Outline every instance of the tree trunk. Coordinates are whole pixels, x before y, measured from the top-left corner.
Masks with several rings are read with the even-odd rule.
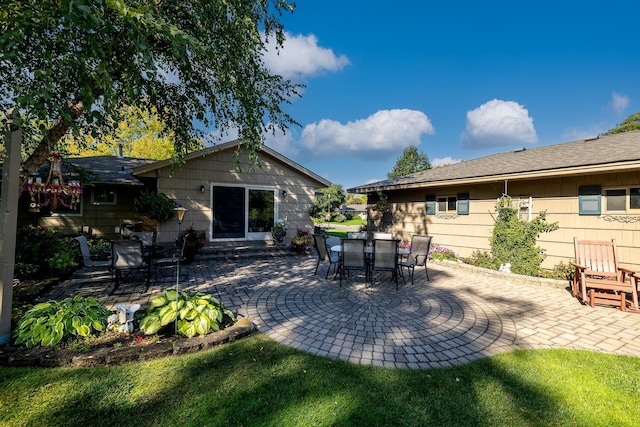
[[[21,188],[26,181],[27,177],[40,167],[49,157],[51,153],[70,128],[70,124],[61,117],[56,120],[53,126],[43,138],[30,156],[23,164],[21,168]],[[84,105],[82,99],[78,98],[69,103],[68,110],[71,117],[71,121],[74,122],[84,113]]]

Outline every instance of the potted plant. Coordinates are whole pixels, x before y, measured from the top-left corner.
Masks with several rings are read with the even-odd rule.
[[[312,237],[311,232],[300,228],[298,228],[295,236],[291,237],[291,248],[297,252],[305,252],[311,245],[312,241]]]
[[[286,220],[278,219],[275,223],[271,233],[274,240],[279,244],[283,244],[287,231],[287,224]]]
[[[173,218],[175,214],[174,209],[178,206],[176,202],[168,197],[167,194],[150,191],[145,191],[133,201],[137,212],[146,217],[159,222],[167,221]]]
[[[200,231],[195,229],[192,224],[183,234],[179,240],[178,244],[182,244],[184,238],[184,247],[182,255],[184,257],[185,263],[189,264],[194,261],[196,254],[201,250],[204,245],[206,240],[206,236],[204,231]]]

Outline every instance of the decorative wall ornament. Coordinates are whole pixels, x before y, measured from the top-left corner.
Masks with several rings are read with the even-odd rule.
[[[444,220],[452,219],[456,219],[458,216],[458,214],[437,214],[436,217],[440,219],[446,219]]]
[[[615,215],[606,215],[601,217],[604,221],[611,222],[633,223],[640,222],[640,216]]]

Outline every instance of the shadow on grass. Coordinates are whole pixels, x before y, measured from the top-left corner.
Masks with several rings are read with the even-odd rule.
[[[638,391],[640,360],[634,358],[564,350],[537,350],[517,351],[452,368],[409,370],[364,367],[307,354],[278,344],[263,335],[258,335],[212,351],[140,364],[86,369],[2,369],[0,420],[8,425],[114,425],[161,426],[168,425],[444,425],[467,426],[523,425],[536,426],[559,425],[630,425],[639,407],[637,399],[628,399]],[[587,361],[600,374],[588,381],[579,381]],[[626,374],[602,381],[622,367]]]

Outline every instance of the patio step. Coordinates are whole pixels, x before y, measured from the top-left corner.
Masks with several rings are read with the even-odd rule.
[[[201,251],[196,257],[197,260],[233,259],[264,258],[269,257],[300,256],[301,254],[294,251],[288,246],[280,246],[264,243],[266,242],[225,242],[203,247]]]

